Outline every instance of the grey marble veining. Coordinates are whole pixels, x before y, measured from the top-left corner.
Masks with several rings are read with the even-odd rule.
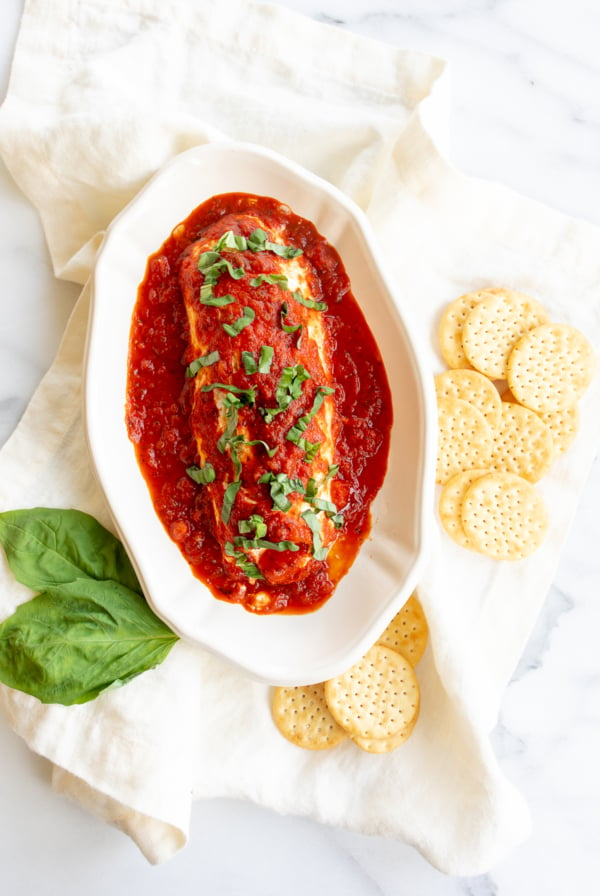
[[[0,719],[0,866],[3,891],[12,896],[39,891],[65,894],[123,894],[142,889],[148,896],[164,892],[304,896],[307,892],[367,896],[527,896],[595,893],[600,879],[600,776],[596,765],[600,749],[600,620],[600,462],[596,459],[555,579],[505,696],[491,743],[506,774],[524,794],[532,811],[533,831],[530,839],[487,874],[467,879],[447,878],[425,862],[410,846],[322,827],[304,819],[281,818],[254,806],[223,800],[194,805],[191,844],[172,864],[150,869],[122,835],[51,793],[49,765],[31,754]],[[288,0],[282,4],[332,26],[449,59],[452,73],[451,160],[465,172],[502,183],[562,211],[600,225],[600,5],[581,0],[560,4],[513,0]],[[39,220],[0,164],[0,444],[9,436],[53,357],[78,290],[53,278]],[[5,0],[0,11],[0,95],[5,93],[22,0]]]

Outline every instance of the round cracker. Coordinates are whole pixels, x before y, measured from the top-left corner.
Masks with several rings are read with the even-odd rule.
[[[413,720],[402,728],[398,733],[389,737],[381,738],[371,738],[353,737],[352,741],[364,751],[375,754],[380,754],[390,752],[406,742],[414,731],[418,715]]]
[[[488,378],[478,371],[471,369],[453,369],[442,372],[435,377],[435,387],[438,398],[447,398],[451,397],[463,399],[477,408],[483,415],[492,428],[499,424],[501,415],[501,401],[499,393],[493,382]]]
[[[561,453],[566,452],[576,437],[579,427],[579,406],[575,404],[569,407],[554,411],[542,412],[538,414],[540,418],[550,431],[556,452]],[[518,403],[508,387],[501,395],[502,401]]]
[[[438,508],[441,523],[450,537],[462,547],[472,550],[479,550],[476,546],[468,537],[462,524],[462,507],[465,494],[472,483],[478,478],[488,473],[489,469],[472,469],[454,475],[448,480],[441,493]]]
[[[595,365],[594,353],[590,344],[583,334],[576,328],[567,324],[549,323],[537,327],[521,337],[512,349],[507,365],[507,379],[509,387],[518,402],[539,413],[559,410],[571,407],[579,400],[591,382]]]
[[[462,345],[462,328],[468,314],[483,297],[493,290],[483,290],[462,294],[447,306],[441,318],[438,334],[439,343],[442,356],[448,367],[453,368],[463,368],[472,369],[464,353]]]
[[[414,668],[423,656],[428,640],[428,625],[421,605],[414,592],[391,621],[377,641],[381,645],[396,651],[409,661]]]
[[[462,399],[454,398],[439,398],[438,403],[438,446],[436,472],[436,483],[445,484],[451,476],[466,469],[488,467],[493,445],[492,431],[484,417],[478,409]]]
[[[515,402],[502,402],[501,413],[501,423],[494,433],[494,437],[490,468],[497,471],[513,473],[531,482],[537,482],[547,472],[555,457],[555,447],[551,432],[539,416],[527,408]]]
[[[312,750],[325,749],[336,745],[346,738],[347,734],[338,724],[333,717],[326,702],[323,682],[309,686],[283,687],[275,688],[272,704],[272,715],[278,729],[288,740],[297,745]]]
[[[396,734],[413,720],[418,713],[420,697],[417,679],[410,663],[395,651],[380,645],[374,645],[363,658],[344,673],[325,682],[325,696],[331,712],[338,724],[354,737],[375,738],[386,738]]]
[[[535,327],[546,323],[548,316],[543,306],[534,299],[522,293],[506,289],[485,297],[468,313],[462,328],[462,345],[466,358],[473,367],[492,379],[502,379],[506,376],[508,356],[516,342],[527,332]]]
[[[531,483],[515,474],[493,472],[477,478],[468,489],[464,497],[461,516],[465,532],[480,551],[491,557],[501,560],[518,560],[527,556],[539,547],[547,528],[547,513],[542,499]]]

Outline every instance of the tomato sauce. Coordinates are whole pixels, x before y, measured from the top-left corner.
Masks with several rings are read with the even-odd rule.
[[[158,517],[197,577],[206,584],[216,598],[240,603],[254,612],[304,612],[316,609],[331,595],[339,579],[346,573],[371,528],[370,505],[382,484],[387,465],[392,418],[392,404],[388,382],[378,348],[354,296],[340,256],[309,221],[298,216],[274,199],[235,193],[213,197],[194,210],[150,257],[138,293],[131,325],[125,423]],[[180,285],[180,269],[187,249],[225,216],[247,213],[249,202],[266,227],[285,225],[285,242],[300,248],[318,275],[322,297],[327,304],[322,320],[330,351],[336,408],[342,426],[337,438],[335,462],[340,468],[331,482],[331,497],[344,517],[335,542],[325,560],[311,563],[309,574],[298,581],[284,584],[249,580],[242,571],[224,562],[222,548],[213,531],[214,516],[204,490],[185,471],[198,462],[197,447],[190,421],[193,410],[193,388],[185,370],[191,359],[189,325]],[[267,514],[271,506],[267,486],[262,486],[264,494],[255,511]],[[284,416],[274,421],[273,438],[283,439]],[[269,600],[264,609],[253,600],[257,592],[268,592]],[[268,334],[260,337],[268,344]]]

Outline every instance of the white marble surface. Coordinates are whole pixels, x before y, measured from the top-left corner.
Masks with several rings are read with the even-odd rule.
[[[142,890],[149,896],[163,892],[303,896],[307,892],[367,896],[413,893],[434,896],[521,896],[597,892],[600,875],[600,715],[600,660],[597,645],[600,628],[600,566],[599,543],[600,465],[597,459],[543,611],[505,697],[493,742],[504,771],[525,795],[533,816],[532,837],[488,874],[467,880],[440,875],[407,845],[331,830],[303,819],[283,818],[246,803],[222,800],[194,805],[190,844],[177,858],[158,868],[149,867],[130,840],[51,792],[49,764],[31,754],[0,718],[0,876],[2,893],[121,894]],[[284,4],[316,19],[392,43],[449,58],[453,72],[452,161],[465,172],[501,182],[556,208],[600,225],[600,6],[589,0],[553,4],[540,0],[287,0]],[[53,278],[37,216],[0,166],[0,271],[2,314],[0,329],[0,444],[9,436],[41,376],[50,364],[78,290]],[[0,96],[4,95],[23,0],[4,0],[0,9]]]

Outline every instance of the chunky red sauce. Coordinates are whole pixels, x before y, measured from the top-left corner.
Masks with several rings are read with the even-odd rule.
[[[383,481],[387,464],[393,404],[378,348],[350,288],[349,280],[338,254],[310,223],[273,199],[236,193],[213,197],[193,211],[150,258],[139,290],[131,327],[126,417],[129,435],[159,518],[198,578],[206,584],[217,598],[238,602],[255,612],[305,612],[317,608],[330,596],[340,578],[346,573],[370,529],[370,505]],[[316,272],[326,309],[321,313],[325,334],[329,344],[337,414],[340,422],[334,461],[340,467],[331,482],[331,496],[343,517],[336,539],[325,561],[311,561],[308,574],[296,582],[278,583],[276,569],[269,581],[254,580],[224,561],[222,547],[214,533],[214,516],[204,487],[193,481],[185,470],[198,463],[197,446],[190,420],[194,414],[196,435],[198,426],[211,427],[209,418],[199,423],[191,381],[185,369],[193,359],[188,319],[180,285],[181,266],[190,247],[226,216],[243,215],[250,207],[267,225],[285,226],[285,243],[298,247]],[[260,333],[261,322],[256,320],[256,345],[277,343],[279,351],[287,351],[284,363],[294,364],[294,338],[290,336],[284,349],[280,334]],[[289,421],[283,413],[270,422],[269,437],[272,444],[283,444]],[[257,486],[255,512],[267,516],[272,508],[268,487]],[[253,600],[258,592],[267,592],[270,600],[264,608]],[[300,463],[297,476],[310,477],[310,465]],[[285,556],[269,550],[275,564],[285,562]]]

